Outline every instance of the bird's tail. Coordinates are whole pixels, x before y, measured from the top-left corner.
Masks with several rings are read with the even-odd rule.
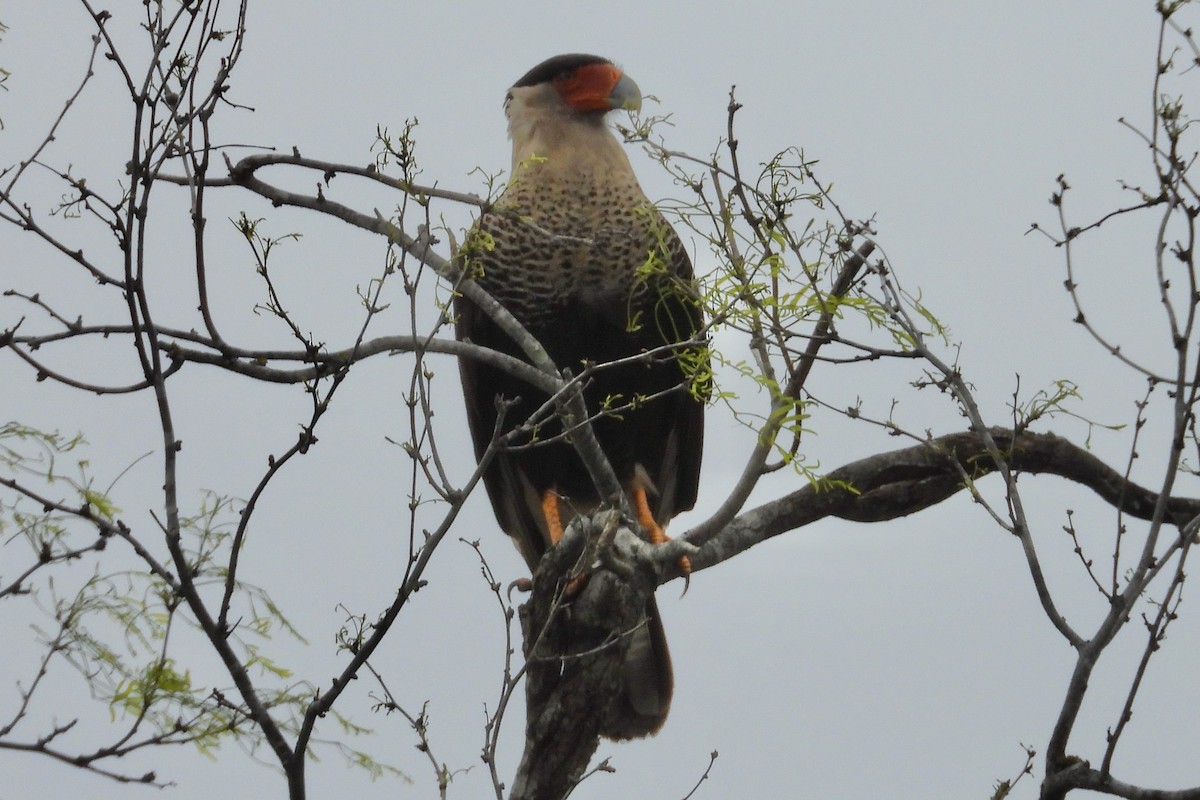
[[[655,600],[651,597],[645,608],[645,624],[632,633],[624,664],[624,690],[617,707],[603,733],[606,737],[619,740],[643,737],[657,733],[667,717],[673,692],[673,676],[670,656],[660,615]]]

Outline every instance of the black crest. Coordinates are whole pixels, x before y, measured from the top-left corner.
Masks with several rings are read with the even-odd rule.
[[[527,87],[549,82],[565,74],[571,73],[580,67],[595,64],[611,63],[608,59],[594,55],[573,53],[555,56],[544,61],[531,69],[515,83],[513,87]]]

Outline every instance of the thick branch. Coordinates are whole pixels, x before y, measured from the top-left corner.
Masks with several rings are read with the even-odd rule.
[[[692,560],[694,570],[711,567],[771,537],[794,530],[828,516],[863,522],[886,521],[911,514],[939,503],[964,488],[959,468],[975,479],[997,470],[982,436],[970,431],[945,435],[916,446],[871,456],[841,467],[828,474],[823,482],[807,486],[738,516],[718,534],[701,539],[687,534],[684,538],[701,548]],[[1010,469],[1018,472],[1055,474],[1091,489],[1112,506],[1139,519],[1151,519],[1159,495],[1126,480],[1091,453],[1054,434],[1025,432],[1018,434],[1003,428],[990,428],[990,433]],[[1200,512],[1200,499],[1168,498],[1166,520],[1180,528]]]
[[[1146,788],[1122,782],[1098,770],[1091,768],[1085,761],[1047,778],[1043,788],[1043,797],[1049,792],[1061,796],[1074,789],[1088,790],[1130,800],[1200,800],[1200,786],[1176,790],[1166,790]]]

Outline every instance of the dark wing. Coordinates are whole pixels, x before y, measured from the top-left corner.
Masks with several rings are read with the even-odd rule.
[[[515,421],[524,420],[546,396],[500,369],[472,358],[459,357],[459,365],[468,422],[477,461],[482,461],[493,437],[511,429]],[[540,509],[540,493],[520,468],[517,455],[500,448],[483,472],[483,482],[500,527],[511,536],[532,571],[546,549],[547,536],[544,519]],[[457,339],[523,358],[515,342],[472,302],[459,295],[454,302]],[[504,428],[498,429],[499,403],[512,404],[504,411]]]
[[[663,527],[673,516],[695,507],[704,441],[704,409],[708,397],[711,369],[706,345],[701,344],[679,349],[658,385],[679,386],[676,391],[660,400],[662,409],[649,424],[655,427],[636,433],[657,439],[658,445],[651,448],[642,462],[658,490],[658,496],[650,498],[656,519]],[[655,339],[646,344],[656,346],[694,340],[703,328],[703,316],[692,264],[684,245],[673,229],[659,216],[659,223],[663,228],[663,259],[667,261],[666,278],[657,289],[652,312],[646,326]]]

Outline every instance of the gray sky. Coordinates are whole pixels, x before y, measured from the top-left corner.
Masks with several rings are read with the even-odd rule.
[[[256,112],[221,111],[217,138],[365,165],[378,123],[396,131],[413,116],[424,181],[479,192],[475,166],[494,173],[509,166],[501,99],[507,86],[533,64],[557,52],[586,51],[613,57],[672,118],[668,144],[703,157],[724,133],[728,87],[736,83],[744,164],[799,145],[852,217],[872,217],[895,270],[962,342],[960,361],[992,424],[1004,424],[1017,372],[1027,392],[1064,377],[1079,383],[1090,419],[1128,424],[1145,383],[1102,353],[1072,321],[1060,252],[1027,227],[1055,222],[1047,200],[1060,172],[1074,185],[1071,213],[1082,222],[1122,201],[1116,180],[1150,181],[1145,148],[1117,119],[1148,125],[1157,23],[1151,3],[913,2],[568,3],[334,4],[301,1],[252,3],[246,55],[233,76],[231,97]],[[1043,751],[1074,658],[1040,611],[1018,544],[961,497],[925,514],[874,527],[828,521],[774,540],[694,578],[686,598],[673,583],[659,592],[678,680],[670,720],[657,738],[599,749],[618,771],[591,779],[572,797],[683,797],[717,749],[721,755],[699,797],[983,797],[1023,765],[1022,742]],[[409,377],[403,359],[375,359],[354,371],[313,452],[286,471],[265,498],[245,555],[244,577],[268,588],[310,643],[272,642],[272,653],[301,679],[325,686],[340,662],[332,641],[344,607],[372,616],[390,600],[406,547],[404,456],[383,438],[405,436],[400,397]],[[469,548],[451,539],[377,660],[393,691],[413,711],[428,699],[435,756],[457,770],[451,797],[485,797],[488,776],[479,761],[484,706],[494,707],[504,649],[499,615]],[[271,262],[297,320],[333,347],[347,343],[361,321],[355,291],[381,270],[381,243],[308,214],[277,211],[243,191],[224,189],[210,197],[210,263],[219,322],[244,344],[286,343],[278,324],[251,312],[263,294],[248,254],[225,219],[244,210],[277,233],[304,232]],[[180,436],[185,504],[199,505],[202,489],[245,498],[272,454],[292,443],[307,402],[296,388],[268,388],[194,365],[172,380]],[[0,359],[5,419],[87,434],[96,482],[104,486],[144,452],[156,451],[121,479],[113,495],[129,524],[149,535],[160,476],[157,425],[149,396],[94,398],[40,382],[14,357]],[[85,11],[70,1],[7,4],[0,64],[14,73],[0,99],[0,165],[20,160],[38,140],[84,71],[91,32]],[[1165,788],[1193,785],[1200,624],[1187,606],[1151,672],[1115,768],[1122,779]],[[1164,364],[1170,347],[1152,289],[1151,225],[1114,227],[1079,248],[1090,317],[1150,363]],[[1023,479],[1047,570],[1070,620],[1086,632],[1103,611],[1061,530],[1066,507],[1100,559],[1116,522],[1087,495],[1055,479]],[[310,797],[431,797],[437,790],[403,719],[369,715],[366,679],[341,709],[378,733],[358,744],[416,779],[369,781],[330,751],[310,767]],[[110,67],[101,60],[98,77],[71,114],[49,157],[110,190],[121,177],[128,117]],[[894,396],[904,425],[944,433],[964,425],[945,397],[911,391],[912,366],[817,370],[812,387],[825,398],[885,416]],[[169,797],[284,796],[283,779],[228,745],[215,763],[186,750],[149,754],[117,766],[178,781]],[[0,227],[0,284],[82,305],[101,296],[76,268],[17,230]],[[0,798],[148,795],[35,757],[1,752]],[[197,325],[186,262],[174,260],[186,220],[186,194],[161,186],[154,281],[171,324]],[[1095,679],[1070,751],[1098,758],[1143,642],[1136,623]],[[699,508],[674,524],[681,531],[714,510],[752,444],[743,429],[713,413]],[[902,443],[824,414],[806,443],[806,458],[828,468]],[[0,603],[0,653],[0,719],[7,719],[31,660],[27,608]],[[506,582],[524,571],[479,494],[456,533],[481,541],[495,572]],[[133,350],[111,344],[58,361],[105,382],[135,379]],[[437,362],[440,422],[465,437],[453,363]],[[681,198],[681,189],[634,147],[630,154],[651,198]],[[182,630],[181,651],[198,683],[227,685],[212,659]],[[62,705],[37,712],[61,720],[85,699],[71,673],[56,672]],[[523,717],[509,718],[501,772],[511,777],[521,748]],[[1096,434],[1095,452],[1120,466],[1128,450],[1128,434]],[[112,259],[111,243],[83,222],[59,230]],[[398,284],[394,309],[374,334],[405,332]],[[1160,452],[1146,446],[1137,474],[1149,481],[1161,470]],[[1087,427],[1064,417],[1048,427],[1082,443]],[[386,210],[396,199],[347,187],[348,196]],[[6,299],[0,306],[0,329],[29,310]],[[466,225],[466,210],[444,207],[449,225]],[[141,4],[113,4],[120,21]],[[104,710],[85,724],[103,731]]]

